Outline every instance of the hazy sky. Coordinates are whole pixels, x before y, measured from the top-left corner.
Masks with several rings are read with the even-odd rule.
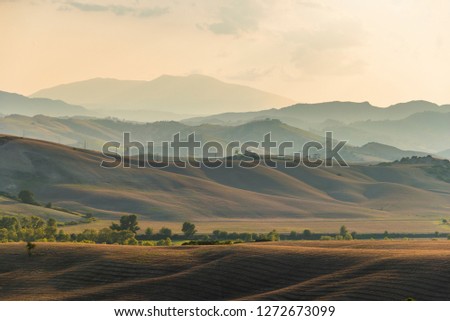
[[[322,1],[304,0],[261,0],[211,1],[183,0],[163,1],[144,0],[112,1],[90,0],[63,1],[57,0],[0,0],[0,90],[29,94],[46,87],[97,77],[150,80],[163,74],[182,75],[197,73],[213,76],[224,81],[247,85],[280,94],[302,102],[314,102],[336,100],[366,101],[383,106],[398,102],[416,99],[427,99],[441,104],[450,102],[450,1],[432,0],[387,1],[337,0]]]

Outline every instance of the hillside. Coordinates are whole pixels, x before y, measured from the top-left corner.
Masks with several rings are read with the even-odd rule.
[[[398,231],[407,229],[407,222],[416,221],[418,225],[434,232],[438,227],[433,224],[448,214],[450,185],[428,173],[422,165],[396,164],[385,166],[352,165],[348,169],[339,167],[310,169],[302,166],[290,169],[259,166],[255,168],[179,168],[173,165],[166,168],[121,168],[109,169],[100,167],[102,156],[96,152],[75,149],[57,144],[14,137],[3,137],[0,142],[0,190],[16,195],[20,190],[27,189],[35,193],[38,200],[44,203],[51,202],[55,205],[82,213],[93,213],[97,218],[109,221],[127,213],[138,214],[142,221],[179,222],[189,220],[211,224],[232,221],[241,226],[258,223],[262,219],[272,220],[271,226],[277,226],[276,221],[296,220],[304,225],[309,220],[345,220],[384,221],[380,228],[394,227]]]
[[[68,104],[60,100],[55,100],[44,98],[30,98],[17,94],[0,91],[0,114],[6,115],[11,114],[18,114],[32,116],[40,114],[44,114],[50,116],[68,116],[92,114],[82,107],[77,105]]]
[[[180,247],[147,247],[129,246],[38,243],[33,257],[27,257],[24,244],[0,244],[0,300],[191,300],[407,300],[447,300],[450,295],[450,290],[448,257],[450,253],[447,241],[371,241],[333,242],[318,241],[262,244],[239,244],[230,246]]]
[[[279,143],[290,141],[294,143],[294,148],[286,150],[287,154],[301,151],[303,144],[309,141],[324,142],[323,132],[316,134],[290,126],[278,120],[266,119],[235,126],[214,125],[208,124],[191,126],[178,122],[135,123],[110,119],[80,118],[67,118],[63,119],[44,116],[29,117],[17,115],[0,118],[0,132],[4,134],[22,136],[56,142],[75,147],[80,147],[100,151],[104,143],[108,141],[123,141],[123,132],[129,132],[133,140],[144,142],[151,141],[155,143],[155,153],[161,153],[160,146],[162,141],[171,141],[173,136],[178,132],[184,140],[190,133],[195,133],[197,139],[203,143],[210,141],[219,142],[223,146],[232,141],[238,141],[242,142],[251,141],[262,142],[265,134],[270,132],[273,140]],[[403,157],[418,156],[423,156],[426,154],[418,151],[403,151],[387,145],[374,144],[365,146],[361,148],[349,145],[344,148],[343,154],[348,162],[374,162],[393,161]],[[197,154],[202,153],[198,149]],[[259,152],[263,152],[262,148]]]
[[[259,90],[244,86],[226,83],[213,78],[201,75],[193,75],[182,77],[164,75],[150,81],[134,81],[98,78],[58,86],[41,90],[33,94],[32,97],[42,97],[63,100],[70,103],[83,105],[92,109],[106,109],[113,113],[113,109],[122,110],[137,110],[160,111],[182,114],[208,114],[229,111],[256,110],[265,108],[280,107],[292,104],[293,100]]]
[[[329,126],[324,129],[333,131],[338,139],[348,139],[354,144],[359,145],[369,141],[374,141],[395,146],[399,148],[406,149],[420,150],[432,152],[438,152],[450,147],[450,126],[448,126],[450,119],[450,112],[443,113],[434,111],[436,112],[425,112],[417,113],[403,119],[397,120],[364,121],[352,123],[348,125],[341,125]]]
[[[315,127],[328,120],[340,123],[347,124],[358,121],[379,120],[399,120],[420,112],[450,112],[450,105],[441,106],[425,101],[414,101],[393,105],[385,108],[374,106],[367,102],[358,103],[354,102],[344,102],[336,101],[334,102],[329,102],[310,104],[299,104],[277,109],[273,108],[271,109],[252,112],[231,112],[203,117],[190,118],[183,121],[188,124],[215,123],[213,124],[239,124],[255,120],[267,118],[276,118],[290,125],[306,129]]]

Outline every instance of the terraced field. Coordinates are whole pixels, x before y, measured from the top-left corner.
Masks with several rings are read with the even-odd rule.
[[[409,298],[420,300],[450,300],[450,241],[428,241],[336,241],[260,243],[225,246],[178,247],[147,247],[104,245],[38,243],[33,257],[28,257],[23,243],[0,244],[0,300],[403,300]]]

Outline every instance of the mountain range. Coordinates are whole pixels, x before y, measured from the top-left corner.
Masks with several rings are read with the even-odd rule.
[[[39,114],[44,114],[50,116],[63,116],[86,115],[93,115],[88,110],[81,106],[67,103],[63,101],[44,98],[31,98],[18,94],[0,91],[0,114],[6,115],[9,114],[18,114],[32,116]]]
[[[58,86],[41,90],[31,95],[31,97],[43,97],[62,100],[69,103],[82,105],[88,108],[101,110],[107,109],[111,116],[117,111],[122,113],[126,111],[168,112],[178,114],[210,114],[228,111],[257,110],[266,108],[279,107],[294,104],[293,100],[249,87],[223,82],[211,77],[194,74],[186,77],[164,75],[150,81],[119,80],[113,79],[97,78]]]
[[[267,119],[234,126],[226,126],[205,124],[196,126],[191,126],[178,122],[133,123],[111,119],[81,118],[56,118],[40,115],[32,117],[13,115],[0,118],[0,131],[4,134],[22,136],[56,142],[75,147],[82,147],[100,151],[104,143],[108,141],[114,141],[123,142],[123,132],[129,132],[131,140],[142,142],[146,147],[146,142],[155,142],[155,153],[161,153],[161,145],[163,141],[171,142],[175,133],[180,133],[181,140],[185,140],[189,134],[194,133],[197,140],[204,144],[211,141],[217,142],[224,147],[230,142],[235,141],[243,142],[254,141],[261,143],[265,135],[270,132],[272,140],[277,142],[277,146],[283,142],[293,142],[295,148],[286,150],[287,155],[301,151],[302,147],[306,142],[315,141],[324,144],[323,134],[316,134],[285,124],[278,120]],[[361,147],[346,145],[341,152],[347,162],[377,162],[398,160],[403,157],[420,156],[427,156],[425,152],[403,150],[387,145],[372,142]],[[260,148],[257,152],[262,154],[264,150]],[[323,150],[317,153],[323,157]],[[197,155],[201,155],[201,150],[198,150]]]

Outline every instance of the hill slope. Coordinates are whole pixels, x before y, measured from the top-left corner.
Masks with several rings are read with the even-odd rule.
[[[85,147],[92,150],[100,150],[106,141],[123,141],[123,132],[130,132],[132,140],[136,140],[144,143],[151,141],[155,143],[155,153],[161,154],[160,144],[164,141],[171,141],[176,133],[180,133],[183,140],[191,133],[195,133],[197,139],[203,143],[212,141],[220,143],[224,148],[230,142],[235,141],[246,142],[251,141],[262,142],[265,135],[270,132],[273,140],[280,144],[288,141],[294,143],[294,148],[285,150],[287,155],[301,151],[304,144],[309,141],[324,142],[323,133],[316,134],[290,126],[277,120],[266,119],[235,126],[227,126],[206,124],[195,126],[191,126],[177,122],[136,123],[107,119],[70,118],[62,119],[43,116],[28,117],[17,115],[0,118],[0,133],[20,136],[24,134],[28,137],[61,143],[76,147]],[[363,147],[345,146],[343,154],[347,162],[375,162],[392,161],[411,156],[424,156],[424,153],[417,151],[404,151],[388,146],[374,143]],[[196,155],[201,154],[201,149],[196,149]],[[263,148],[258,151],[263,154]]]
[[[217,300],[404,300],[408,298],[419,300],[448,300],[450,293],[450,269],[447,258],[450,254],[447,241],[368,241],[336,242],[296,242],[273,244],[245,244],[229,246],[181,247],[161,247],[155,248],[130,246],[38,243],[34,257],[28,258],[23,244],[0,244],[0,283],[4,291],[0,291],[0,300]]]
[[[141,220],[181,222],[185,220],[199,221],[254,220],[268,219],[285,220],[317,219],[330,220],[343,219],[386,220],[439,220],[448,214],[450,185],[434,177],[423,170],[423,165],[394,164],[390,166],[358,166],[309,169],[302,166],[295,168],[270,168],[261,165],[254,168],[179,168],[172,164],[166,168],[100,168],[102,155],[91,151],[79,150],[56,144],[12,137],[3,137],[0,141],[0,190],[17,195],[20,190],[25,189],[33,191],[41,202],[47,202],[82,213],[93,213],[98,218],[110,220],[127,213],[139,214]]]
[[[199,75],[193,75],[182,77],[164,75],[151,81],[133,81],[98,78],[74,83],[67,84],[41,90],[33,94],[32,97],[43,97],[63,100],[71,103],[78,104],[91,108],[98,108],[111,110],[115,109],[168,111],[173,113],[190,114],[208,114],[229,111],[254,110],[264,108],[285,106],[294,103],[289,99],[249,87],[226,83],[210,77]]]
[[[420,112],[450,112],[450,105],[441,106],[425,101],[413,101],[394,105],[384,108],[374,106],[367,102],[358,103],[354,102],[344,102],[336,101],[330,102],[310,104],[298,104],[278,109],[271,109],[252,112],[245,112],[225,113],[203,117],[199,117],[187,119],[184,122],[188,124],[200,124],[204,123],[225,124],[239,124],[255,120],[267,118],[276,118],[290,125],[306,129],[315,127],[327,120],[332,120],[339,123],[347,124],[358,121],[375,120],[399,120]]]

